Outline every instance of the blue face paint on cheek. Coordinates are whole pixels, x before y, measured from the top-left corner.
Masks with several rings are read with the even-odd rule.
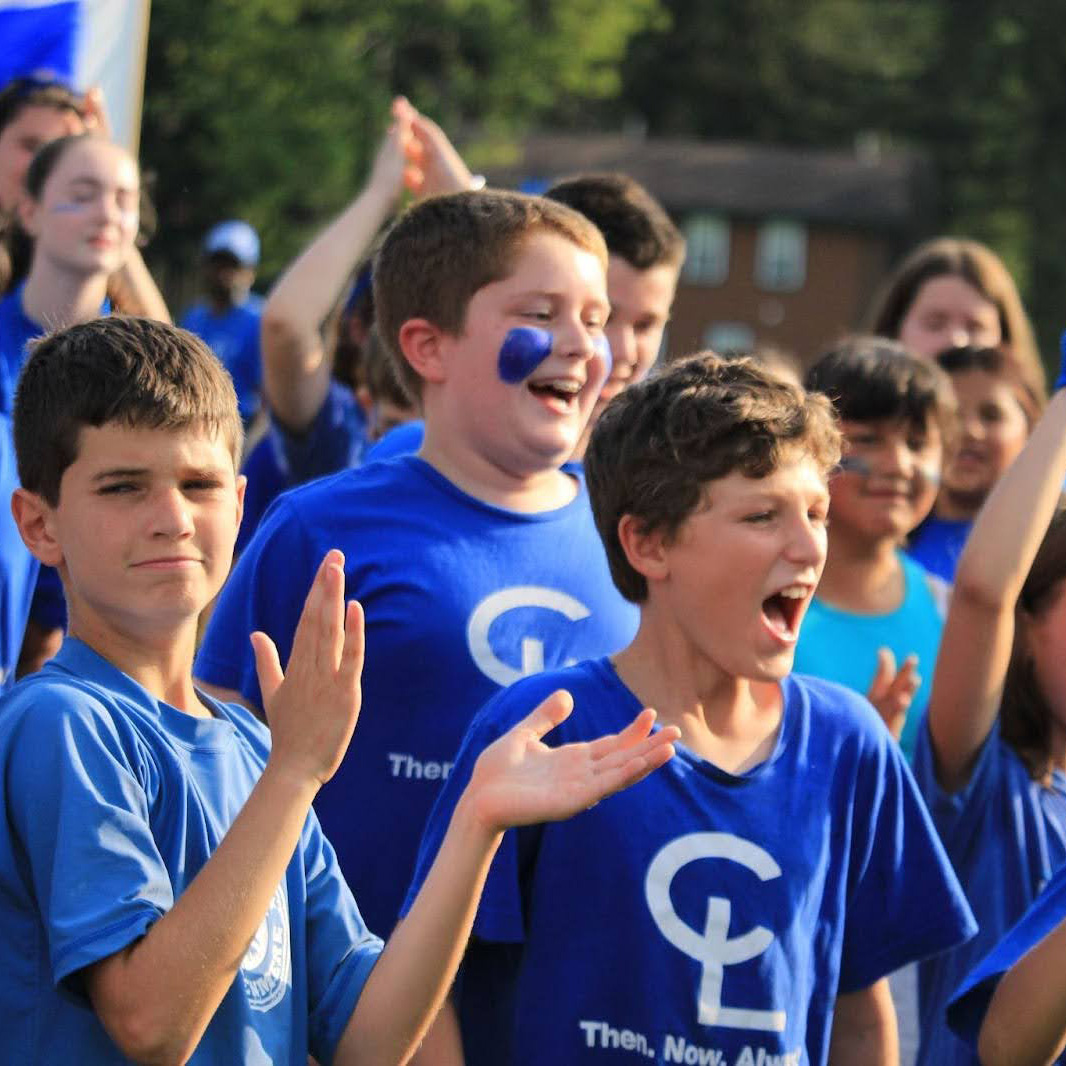
[[[508,384],[518,384],[527,379],[550,354],[552,349],[553,337],[551,333],[540,328],[523,326],[511,329],[507,334],[500,348],[498,359],[498,373],[501,380]]]
[[[76,213],[80,213],[84,211],[86,205],[78,203],[59,203],[51,207],[51,213],[59,214]]]
[[[871,473],[871,465],[867,459],[856,456],[842,456],[836,468],[836,473],[850,473],[867,476]]]
[[[605,362],[606,368],[605,382],[608,377],[609,378],[613,368],[613,357],[609,341],[605,335],[601,335],[594,340],[594,346]]]

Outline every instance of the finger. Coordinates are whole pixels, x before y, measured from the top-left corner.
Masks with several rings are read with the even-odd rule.
[[[292,647],[289,660],[289,667],[304,662],[314,663],[317,655],[317,648],[321,616],[321,605],[324,594],[329,567],[335,563],[336,557],[344,558],[339,553],[331,550],[323,559],[317,570],[300,615],[294,634]]]
[[[257,630],[251,636],[257,674],[264,708],[268,706],[284,678],[276,645],[266,633]]]
[[[517,724],[515,730],[531,731],[539,740],[568,717],[574,708],[573,699],[569,692],[562,690],[557,690],[540,703],[527,717]]]
[[[338,676],[342,684],[355,688],[359,683],[363,667],[365,654],[365,616],[360,604],[354,600],[348,602],[345,615],[344,640]]]
[[[877,664],[874,677],[869,687],[867,697],[872,703],[883,697],[890,688],[896,672],[896,663],[894,653],[888,647],[880,647],[877,652]]]
[[[616,734],[612,734],[601,737],[589,743],[589,753],[594,758],[598,758],[615,750],[620,746],[635,744],[647,737],[651,730],[655,720],[656,712],[646,707],[622,730]]]
[[[617,748],[605,754],[600,758],[593,761],[592,767],[594,772],[598,774],[610,771],[634,758],[647,758],[654,752],[663,747],[673,745],[680,737],[680,731],[675,727],[667,727],[651,734],[635,745]]]
[[[595,777],[590,792],[590,806],[620,790],[635,784],[663,765],[676,754],[672,743],[660,745],[645,756],[631,757],[622,765]]]
[[[321,638],[318,650],[318,666],[332,674],[339,670],[345,638],[345,621],[346,609],[344,599],[344,573],[342,568],[332,563],[327,566],[324,593],[321,606],[322,612]]]
[[[404,186],[409,192],[416,193],[420,192],[425,184],[425,173],[418,167],[409,165],[404,168],[403,182]]]

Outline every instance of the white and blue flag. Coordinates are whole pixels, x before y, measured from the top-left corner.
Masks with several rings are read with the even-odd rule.
[[[115,139],[135,152],[139,133],[150,0],[0,0],[0,87],[18,76],[62,81],[79,92],[98,85],[103,91],[109,122]]]

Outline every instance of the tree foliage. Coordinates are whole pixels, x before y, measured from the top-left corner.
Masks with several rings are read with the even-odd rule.
[[[193,261],[201,234],[213,222],[230,215],[248,218],[261,232],[268,275],[290,259],[314,227],[355,193],[385,123],[390,98],[401,92],[456,134],[475,126],[486,133],[513,133],[550,113],[573,113],[580,103],[619,92],[621,59],[632,34],[655,23],[661,12],[656,0],[490,0],[214,0],[209,4],[154,0],[149,34],[142,154],[164,230],[152,253],[176,265]]]

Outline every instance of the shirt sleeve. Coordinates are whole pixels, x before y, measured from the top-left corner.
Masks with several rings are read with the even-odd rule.
[[[978,927],[909,770],[886,730],[870,725],[862,742],[851,815],[852,855],[847,884],[846,916],[839,993],[862,989],[905,964],[939,953],[972,937]]]
[[[47,944],[53,979],[57,984],[83,968],[113,954],[140,937],[173,903],[171,881],[151,831],[145,782],[152,770],[129,737],[122,734],[107,709],[83,693],[41,686],[35,703],[23,712],[4,767],[7,816],[25,857]]]
[[[249,636],[258,629],[268,634],[276,645],[282,665],[288,662],[293,636],[320,560],[314,557],[314,546],[295,510],[284,497],[273,505],[225,584],[213,612],[194,666],[194,676],[202,681],[236,691],[257,708],[263,705]]]
[[[1054,930],[1066,917],[1066,868],[1062,868],[1050,881],[1041,895],[1022,918],[964,980],[947,1009],[947,1022],[951,1029],[972,1048],[976,1050],[980,1029],[995,989],[1003,975],[1024,955]]]
[[[330,1062],[367,979],[382,950],[382,941],[367,929],[350,890],[340,872],[333,849],[324,836],[313,811],[305,827],[302,841],[307,892],[306,916],[309,1002],[309,1034],[312,1054],[321,1062]]]
[[[357,466],[362,462],[367,446],[366,419],[351,391],[332,383],[323,403],[310,426],[302,433],[293,433],[276,421],[272,424],[282,445],[286,467],[290,472],[293,484],[299,484]]]

